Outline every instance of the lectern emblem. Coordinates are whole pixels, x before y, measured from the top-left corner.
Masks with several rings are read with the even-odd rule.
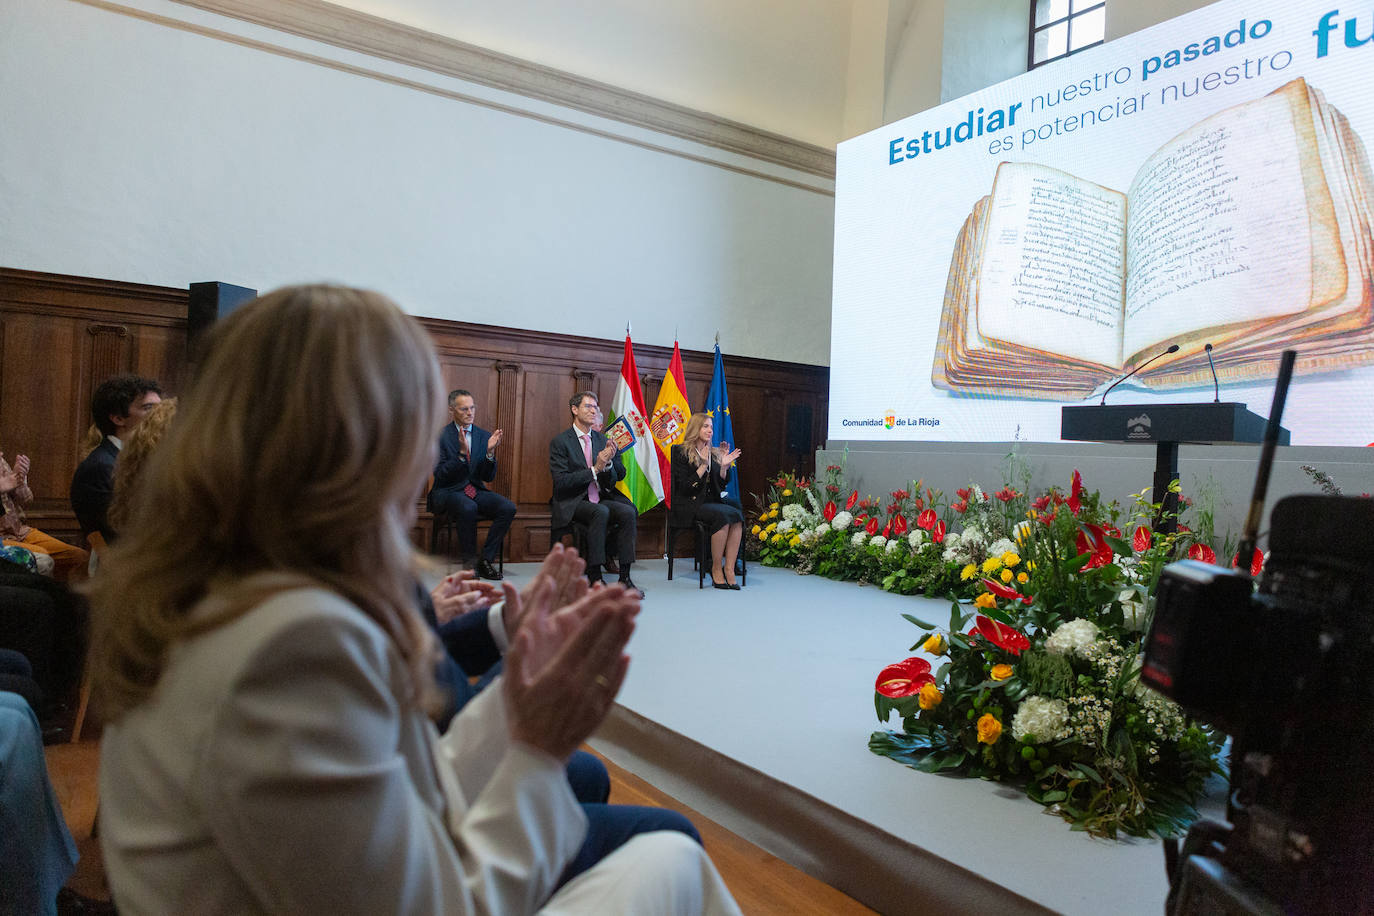
[[[1151,439],[1151,421],[1147,414],[1143,414],[1127,421],[1127,439]]]

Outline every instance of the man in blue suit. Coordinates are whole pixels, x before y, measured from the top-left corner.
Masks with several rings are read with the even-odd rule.
[[[450,393],[448,399],[451,421],[440,435],[438,462],[434,470],[434,482],[428,498],[429,511],[456,519],[460,554],[465,564],[475,559],[474,570],[482,579],[499,580],[503,576],[492,563],[499,555],[503,539],[517,511],[514,502],[488,489],[487,484],[494,480],[496,469],[495,451],[502,441],[503,431],[499,429],[489,432],[474,425],[476,407],[472,393],[458,388]],[[492,522],[479,557],[476,546],[477,524],[479,518],[489,518]]]
[[[77,466],[70,488],[70,500],[83,535],[99,531],[107,542],[114,540],[115,533],[108,523],[107,515],[113,492],[114,465],[123,441],[144,418],[161,400],[162,390],[156,381],[128,374],[108,378],[96,388],[92,398],[92,420],[102,434],[102,442]]]

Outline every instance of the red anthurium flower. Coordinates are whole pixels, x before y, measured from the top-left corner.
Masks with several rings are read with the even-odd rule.
[[[907,521],[903,515],[899,514],[893,518],[893,534],[897,536],[905,535],[909,531],[909,526]]]
[[[1005,503],[1016,499],[1020,494],[1012,487],[1008,486],[993,494],[997,499]]]
[[[1216,555],[1214,550],[1209,546],[1199,543],[1195,543],[1189,548],[1187,556],[1191,559],[1214,564],[1216,560]]]
[[[994,645],[1014,655],[1018,655],[1031,646],[1027,637],[1016,629],[978,614],[976,621],[978,634]]]
[[[885,538],[890,537],[893,523],[890,519],[885,525],[882,530],[882,534]]]
[[[985,578],[981,580],[987,590],[998,597],[1011,600],[1020,600],[1023,596],[1015,588],[992,579]]]
[[[961,514],[965,513],[968,508],[968,500],[963,500],[957,501],[951,504],[951,508]]]
[[[1048,506],[1051,500],[1050,494],[1047,494],[1031,501],[1031,508],[1038,512],[1043,512]]]
[[[878,519],[876,517],[868,519],[868,520],[865,526],[865,531],[870,535],[876,535],[879,531],[879,524]]]
[[[1081,508],[1081,502],[1080,498],[1083,491],[1082,479],[1079,471],[1075,469],[1072,476],[1071,483],[1071,492],[1067,501],[1071,511],[1074,515],[1078,514]]]
[[[858,491],[854,490],[847,500],[845,506],[846,510],[852,510],[858,501],[859,497]]]
[[[837,507],[834,501],[827,501],[823,509],[823,518],[828,522],[833,521],[834,518],[838,511]]]
[[[935,682],[930,663],[922,658],[912,657],[883,668],[876,679],[875,690],[887,697],[896,698],[914,695],[924,686]]]
[[[1082,568],[1086,570],[1104,566],[1110,563],[1113,557],[1112,547],[1106,542],[1104,529],[1100,526],[1093,524],[1085,524],[1076,537],[1076,547],[1079,554],[1092,554],[1091,558]]]
[[[942,544],[946,534],[946,526],[944,520],[938,520],[930,531],[933,544]]]
[[[938,518],[933,509],[926,509],[917,516],[917,526],[924,530],[931,530],[936,523]]]
[[[1150,528],[1142,525],[1137,528],[1133,536],[1133,548],[1136,553],[1142,553],[1150,549],[1152,545],[1152,532]]]
[[[1255,578],[1261,573],[1263,565],[1263,553],[1256,547],[1253,552],[1250,567],[1250,575]],[[1232,568],[1240,568],[1240,556],[1238,552],[1233,559]]]

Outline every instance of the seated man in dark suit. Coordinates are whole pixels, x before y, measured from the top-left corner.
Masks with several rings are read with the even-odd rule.
[[[100,532],[108,543],[116,536],[106,519],[113,492],[114,464],[123,441],[161,399],[162,391],[156,381],[131,375],[119,375],[107,379],[98,386],[92,398],[92,420],[102,434],[102,441],[78,466],[72,480],[70,494],[72,506],[83,533]]]
[[[474,425],[475,403],[470,391],[459,389],[449,393],[448,400],[452,422],[445,426],[440,436],[438,460],[434,470],[434,483],[427,500],[430,512],[444,514],[457,521],[460,553],[465,564],[475,559],[474,570],[482,579],[499,580],[503,576],[492,563],[499,556],[502,541],[516,513],[516,504],[503,496],[486,488],[496,474],[495,450],[503,439],[503,431],[498,429],[490,433]],[[477,557],[476,538],[479,517],[492,520],[480,557]]]
[[[632,502],[615,488],[626,473],[622,460],[600,431],[593,429],[599,407],[596,395],[588,390],[574,394],[569,403],[573,424],[551,440],[549,461],[553,484],[551,522],[554,527],[568,526],[574,519],[588,528],[587,577],[593,584],[602,580],[602,565],[606,558],[607,531],[615,531],[620,583],[643,596],[643,592],[630,579],[630,569],[635,557],[638,512]]]

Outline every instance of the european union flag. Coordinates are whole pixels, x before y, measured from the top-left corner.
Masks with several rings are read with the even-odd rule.
[[[713,446],[728,443],[727,448],[732,449],[736,446],[734,439],[721,351],[717,342],[715,349],[713,376],[705,406],[706,412],[713,418]],[[732,464],[724,489],[729,499],[739,505],[738,469]]]

